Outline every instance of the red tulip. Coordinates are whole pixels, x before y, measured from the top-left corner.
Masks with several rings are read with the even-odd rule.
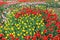
[[[54,36],[51,34],[49,34],[48,37],[52,38]]]
[[[36,15],[37,13],[37,11],[33,11],[32,14]]]
[[[50,31],[52,32],[53,31],[53,27],[49,28]]]
[[[4,36],[4,34],[0,34],[0,37]]]
[[[25,12],[23,11],[21,11],[21,15],[24,16]]]
[[[14,40],[15,39],[13,35],[14,34],[10,34],[11,40]]]
[[[28,40],[32,37],[30,36],[25,36],[24,38],[27,40]]]
[[[37,33],[36,33],[33,35],[37,37]]]
[[[48,32],[46,31],[48,30],[44,30],[44,33]]]
[[[47,23],[52,21],[49,19],[45,21],[47,21]]]
[[[32,40],[36,40],[37,37],[35,36],[33,36]]]
[[[60,30],[57,30],[58,33],[60,33]]]
[[[40,38],[41,36],[40,31],[37,31],[35,35],[36,37]]]
[[[7,2],[0,1],[0,6],[5,5],[3,4],[7,4]]]
[[[59,40],[60,40],[60,32],[57,36],[59,37]]]
[[[51,15],[52,14],[48,13],[47,18],[48,19],[50,19]]]
[[[41,11],[39,10],[37,10],[37,14],[40,14]]]
[[[48,14],[49,13],[48,10],[43,11],[46,13],[44,14]]]
[[[56,22],[56,26],[60,29],[60,22]]]
[[[13,34],[8,35],[11,37],[14,37]]]
[[[60,37],[56,36],[52,39],[55,40],[59,40],[59,38]]]
[[[21,17],[20,16],[20,13],[16,13],[15,16],[17,18]]]
[[[32,8],[31,10],[30,8],[26,10],[26,12],[29,16],[32,12]]]
[[[37,37],[40,38],[41,37],[40,33],[37,33]]]
[[[48,40],[48,36],[43,36],[43,40]]]
[[[56,34],[59,36],[60,38],[60,34]]]
[[[48,27],[53,23],[50,22],[46,24],[46,27]]]

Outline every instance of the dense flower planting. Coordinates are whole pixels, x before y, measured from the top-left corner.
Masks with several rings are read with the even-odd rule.
[[[6,16],[6,20],[1,27],[1,24],[0,27],[0,39],[3,40],[60,40],[60,21],[58,21],[58,15],[57,14],[52,12],[52,10],[46,10],[48,9],[44,10],[31,8],[23,8],[17,12],[14,12],[15,10],[12,11],[7,13]]]

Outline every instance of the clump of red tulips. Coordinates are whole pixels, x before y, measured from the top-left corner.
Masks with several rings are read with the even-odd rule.
[[[41,11],[40,10],[36,11],[32,10],[34,11],[28,11],[30,14],[31,12],[35,15],[39,12],[42,14],[41,12],[45,12],[44,13],[43,17],[46,22],[45,25],[46,23],[46,28],[43,33],[44,33],[43,36],[39,33],[40,32],[35,33],[35,35],[31,37],[32,36],[26,36],[24,37],[28,37],[24,39],[28,39],[27,40],[31,38],[33,40],[37,40],[38,37],[38,39],[47,40],[49,39],[54,40],[60,40],[60,35],[59,37],[60,31],[60,22],[58,20],[58,15],[56,13],[52,13],[52,10],[51,12],[47,10]],[[44,16],[45,15],[47,16]]]

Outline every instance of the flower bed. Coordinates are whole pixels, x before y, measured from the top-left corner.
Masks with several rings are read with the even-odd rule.
[[[45,8],[46,7],[40,7],[41,5],[38,7],[37,5],[37,8],[29,7],[23,7],[22,5],[22,8],[14,8],[16,9],[10,8],[10,9],[6,14],[6,21],[4,21],[4,22],[0,27],[0,39],[3,40],[60,40],[60,21],[58,19],[58,15],[54,12],[53,11],[51,8],[50,10]]]

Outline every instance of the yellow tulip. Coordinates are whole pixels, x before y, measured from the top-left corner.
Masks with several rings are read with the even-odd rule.
[[[40,22],[39,25],[41,24]]]
[[[38,25],[38,23],[35,24]]]
[[[26,23],[23,24],[26,25]]]
[[[14,30],[13,26],[11,29],[12,30]]]
[[[24,38],[24,36],[21,37]]]
[[[32,32],[30,32],[30,35],[32,35]]]
[[[25,36],[26,36],[26,34],[22,34]]]
[[[22,30],[22,32],[25,32],[25,30]]]
[[[1,29],[3,26],[0,26]]]
[[[1,33],[3,31],[1,30],[0,30]]]
[[[25,33],[28,34],[28,32]]]
[[[5,38],[7,39],[9,37],[6,36]]]
[[[44,23],[43,24],[44,26]]]
[[[20,36],[20,34],[17,34],[17,36]]]
[[[43,34],[43,32],[40,33]]]
[[[31,29],[34,31],[34,28]]]
[[[18,31],[20,28],[21,27],[18,27]]]
[[[20,26],[18,25],[20,24],[16,24],[16,27]]]
[[[6,35],[9,36],[9,34]]]
[[[13,33],[15,34],[15,30]]]
[[[41,20],[41,23],[43,23],[43,20]]]
[[[40,26],[37,27],[40,28]]]

